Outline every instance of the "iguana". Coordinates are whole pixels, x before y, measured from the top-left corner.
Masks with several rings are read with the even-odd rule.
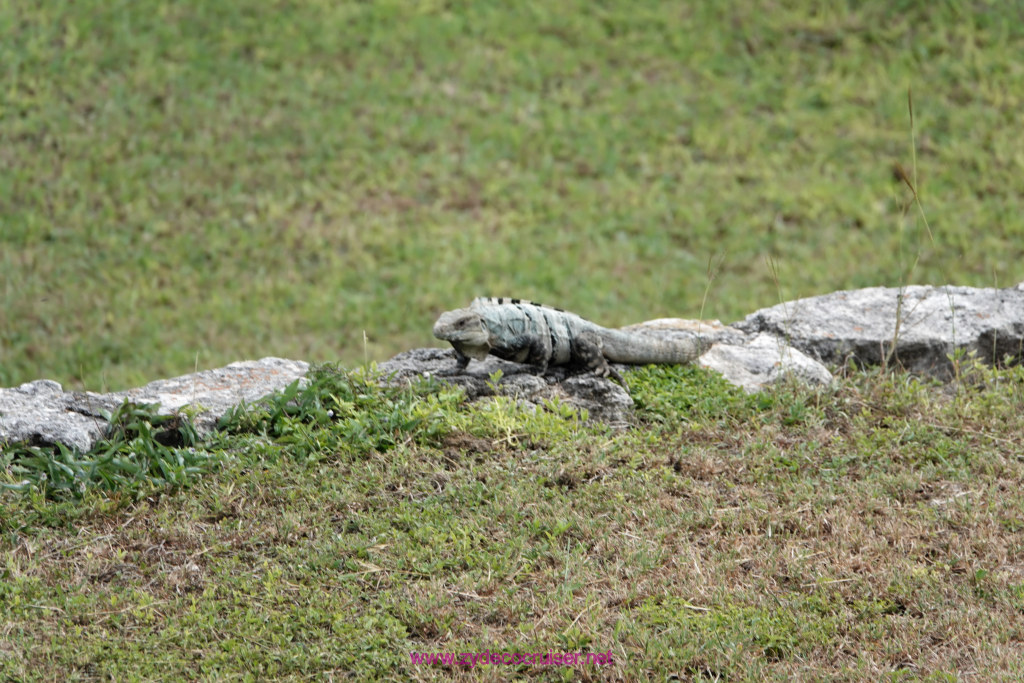
[[[549,365],[577,365],[585,367],[601,377],[612,377],[624,385],[621,376],[608,365],[608,361],[627,364],[684,363],[694,360],[709,347],[705,340],[670,341],[602,327],[569,312],[524,300],[508,298],[478,297],[467,307],[442,313],[433,328],[434,336],[453,344],[457,361],[455,371],[464,370],[471,359],[483,360],[489,353],[501,359],[537,366],[542,374]]]

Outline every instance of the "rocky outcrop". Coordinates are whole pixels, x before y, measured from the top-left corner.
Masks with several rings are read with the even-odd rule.
[[[490,356],[485,361],[473,361],[465,371],[454,372],[455,358],[451,349],[414,349],[377,366],[394,383],[430,374],[462,388],[470,401],[497,395],[510,397],[531,408],[535,408],[550,400],[558,400],[580,410],[586,410],[590,418],[615,425],[627,425],[634,404],[628,392],[617,383],[588,373],[574,373],[564,367],[552,366],[542,377],[527,366],[501,360]],[[655,337],[682,340],[698,334],[715,343],[697,362],[720,373],[730,382],[749,392],[755,392],[793,376],[798,380],[817,385],[826,385],[832,381],[832,376],[825,366],[786,344],[776,337],[764,334],[749,337],[717,322],[662,319],[628,327],[630,331]],[[628,365],[612,364],[629,382]],[[500,370],[500,378],[493,379]]]
[[[127,399],[136,403],[159,404],[159,414],[171,414],[187,407],[194,411],[192,422],[200,436],[210,433],[220,418],[230,409],[243,402],[251,403],[305,376],[309,366],[305,362],[268,357],[260,360],[233,363],[225,367],[152,382],[142,387],[126,391],[101,394],[90,392],[65,392],[59,383],[49,380],[36,380],[11,389],[0,389],[0,443],[26,443],[30,445],[51,445],[58,442],[85,452],[105,435],[108,423],[104,415],[112,413]]]
[[[975,351],[980,360],[989,364],[1020,361],[1024,347],[1024,282],[1015,287],[1003,289],[944,286],[910,286],[903,288],[870,288],[841,292],[784,303],[754,313],[732,327],[747,334],[767,333],[785,340],[792,346],[825,363],[842,366],[850,359],[862,366],[886,362],[914,373],[948,379],[954,374],[950,356],[956,351]]]
[[[465,371],[451,374],[455,359],[451,349],[424,348],[404,352],[377,366],[388,382],[399,382],[422,376],[435,376],[464,390],[469,401],[499,395],[510,397],[531,408],[536,407],[548,400],[560,400],[579,410],[586,410],[591,418],[613,424],[626,424],[634,404],[628,393],[617,383],[591,374],[571,374],[564,367],[554,366],[542,377],[528,367],[489,356],[485,361],[473,361]],[[499,372],[501,377],[495,381],[491,379]]]
[[[679,339],[700,335],[714,344],[698,361],[749,392],[758,391],[789,378],[819,386],[833,381],[826,364],[841,365],[851,360],[863,366],[885,362],[918,373],[947,379],[954,374],[950,356],[959,351],[973,351],[981,361],[992,364],[1017,363],[1024,357],[1024,285],[1003,289],[913,286],[904,288],[873,288],[841,292],[784,303],[756,312],[736,324],[674,319],[653,320],[626,329],[657,337]],[[208,433],[225,412],[242,401],[253,402],[305,375],[309,365],[300,361],[266,358],[152,383],[134,390],[105,394],[66,392],[54,381],[40,380],[0,391],[0,444],[25,442],[34,445],[61,443],[85,452],[104,436],[107,424],[103,414],[113,412],[127,399],[140,403],[157,403],[165,415],[187,407],[199,434]],[[555,399],[587,412],[591,418],[615,424],[627,424],[634,403],[627,392],[612,381],[555,367],[541,377],[529,368],[494,358],[474,362],[463,372],[455,373],[451,349],[432,348],[411,350],[379,365],[387,381],[396,382],[430,374],[463,388],[471,401],[504,394],[533,407]]]
[[[828,385],[833,378],[826,365],[840,366],[851,360],[863,366],[886,362],[918,374],[948,379],[953,375],[952,355],[958,351],[972,351],[986,364],[1019,362],[1024,354],[1024,283],[1008,289],[915,286],[903,288],[872,288],[841,292],[784,303],[754,313],[729,327],[717,321],[659,319],[628,327],[629,331],[663,338],[682,339],[698,335],[714,343],[697,361],[700,365],[721,373],[728,381],[752,393],[789,379],[813,385]],[[496,393],[514,396],[532,406],[554,396],[589,412],[596,419],[622,422],[633,404],[626,392],[609,381],[583,376],[565,378],[565,370],[549,370],[546,382],[524,372],[522,366],[490,358],[482,363],[473,362],[464,372],[444,376],[444,380],[465,388],[471,400]],[[399,377],[438,372],[438,366],[451,370],[455,362],[450,351],[424,350],[406,353],[381,366],[400,368]],[[504,374],[496,385],[487,380],[497,368]]]
[[[699,364],[722,374],[726,380],[751,394],[789,379],[817,386],[829,385],[834,377],[824,365],[784,342],[781,338],[766,334],[758,334],[739,345],[720,344],[713,347],[698,360]]]
[[[630,331],[661,337],[675,338],[696,334],[712,342],[712,347],[697,360],[698,364],[722,374],[726,380],[748,392],[761,391],[790,377],[814,385],[828,385],[834,378],[824,365],[797,350],[778,337],[765,334],[746,334],[731,326],[724,326],[718,321],[696,321],[681,319],[659,319],[628,327]]]
[[[84,451],[89,450],[93,444],[104,436],[108,422],[96,416],[79,411],[76,404],[57,382],[50,380],[36,380],[11,389],[0,389],[0,447],[5,443],[26,443],[30,445],[50,445],[58,443]]]

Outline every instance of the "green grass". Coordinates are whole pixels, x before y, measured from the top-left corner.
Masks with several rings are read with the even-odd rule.
[[[0,597],[5,617],[0,649],[0,679],[338,679],[587,680],[618,679],[804,680],[1012,679],[1024,674],[1024,578],[1021,561],[1024,372],[966,367],[955,390],[894,374],[857,374],[822,392],[786,385],[771,394],[745,396],[710,372],[689,367],[641,369],[629,377],[638,401],[638,423],[626,432],[584,423],[557,403],[530,414],[505,398],[466,406],[457,393],[428,383],[407,389],[379,388],[367,377],[324,366],[308,389],[292,390],[225,422],[226,432],[204,445],[167,449],[205,454],[216,466],[176,487],[142,478],[111,490],[102,482],[69,491],[40,481],[25,490],[0,493]],[[415,665],[410,653],[487,652],[612,652],[612,665],[569,668]]]
[[[434,315],[480,294],[513,294],[558,304],[610,325],[699,313],[711,263],[721,262],[703,314],[730,320],[782,299],[853,287],[923,282],[1005,286],[1023,279],[1020,123],[1024,21],[1013,3],[740,3],[557,3],[87,2],[0,3],[0,387],[47,376],[75,388],[114,389],[247,357],[278,355],[355,364],[429,342]],[[1013,680],[1024,675],[1022,370],[985,371],[960,358],[956,384],[943,386],[877,370],[843,377],[829,391],[787,386],[753,397],[694,367],[638,369],[629,376],[639,420],[628,432],[587,424],[557,402],[530,414],[505,399],[468,406],[439,385],[381,389],[365,376],[319,367],[313,382],[225,420],[223,434],[199,444],[183,422],[163,422],[144,406],[123,405],[110,439],[88,454],[15,447],[0,454],[0,678],[17,680],[436,679],[723,680]],[[606,669],[413,666],[410,652],[613,652]],[[930,239],[893,164],[913,171],[935,240]],[[912,150],[906,92],[913,86],[916,149]]]
[[[913,282],[1008,286],[1024,278],[1023,211],[1017,188],[1024,156],[1018,114],[1024,89],[1024,21],[1013,3],[885,3],[748,2],[727,9],[719,3],[551,3],[99,2],[79,2],[7,3],[0,12],[0,387],[48,376],[74,388],[115,389],[248,357],[274,355],[353,364],[433,342],[428,331],[436,314],[480,294],[512,294],[555,303],[612,326],[657,317],[699,315],[709,259],[725,258],[703,313],[730,321],[780,299],[765,257],[775,258],[784,298],[861,286]],[[914,88],[920,186],[936,241],[928,241],[892,164],[912,168],[906,94]]]

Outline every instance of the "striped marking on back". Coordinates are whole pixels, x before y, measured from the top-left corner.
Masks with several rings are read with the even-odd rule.
[[[498,305],[529,305],[552,310],[563,313],[568,313],[563,309],[541,303],[523,299],[504,297],[476,297],[471,304]]]

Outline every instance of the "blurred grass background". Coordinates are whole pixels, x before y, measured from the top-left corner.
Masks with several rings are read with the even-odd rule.
[[[1007,286],[1024,279],[1024,214],[1020,194],[1024,164],[1024,11],[1019,3],[883,1],[821,3],[810,0],[675,3],[626,1],[421,2],[48,0],[0,5],[0,387],[47,376],[74,388],[113,390],[232,361],[269,355],[356,364],[434,342],[429,331],[436,314],[479,295],[513,295],[551,302],[611,326],[664,316],[697,317],[707,287],[706,316],[731,321],[777,301],[851,287],[921,283]],[[929,240],[893,165],[913,168],[906,90],[913,86],[920,191],[935,239]],[[722,264],[709,286],[708,263]],[[777,263],[778,286],[765,260]]]

